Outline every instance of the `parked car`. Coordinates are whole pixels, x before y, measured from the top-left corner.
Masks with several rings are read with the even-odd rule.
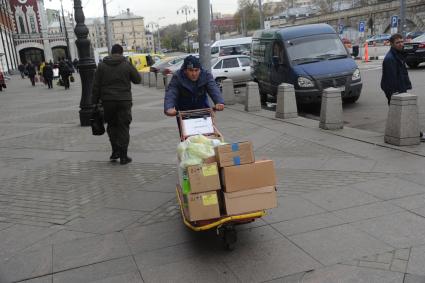
[[[164,68],[162,72],[164,76],[164,77],[168,74],[173,74],[182,67],[184,60],[187,56],[192,55],[198,58],[199,58],[199,54],[186,54],[176,58],[172,61],[169,62],[170,64]]]
[[[366,41],[370,47],[370,45],[382,44],[385,45],[389,45],[389,40],[391,36],[390,34],[381,34],[379,35],[375,35],[367,39]]]
[[[221,87],[221,84],[224,79],[232,79],[234,84],[242,84],[247,82],[251,80],[251,76],[250,57],[245,55],[230,55],[228,56],[224,56],[212,59],[211,66],[212,74],[218,85]]]
[[[417,37],[421,35],[425,34],[424,32],[420,31],[413,31],[415,32],[411,32],[407,33],[405,40],[406,42],[410,42]]]
[[[252,38],[250,37],[241,37],[243,38],[238,38],[228,39],[218,40],[211,45],[211,53],[212,57],[224,56],[229,55],[235,55],[230,53],[234,47],[239,49],[242,50],[241,52],[249,50],[252,42]]]
[[[417,68],[420,63],[425,62],[425,34],[422,35],[417,37],[412,40],[412,42],[404,44],[404,49],[406,56],[406,64],[411,68]]]
[[[150,72],[158,73],[159,72],[167,66],[168,66],[170,61],[174,60],[177,57],[169,57],[165,58],[156,62],[156,63],[151,66],[150,67]]]
[[[342,100],[347,103],[353,103],[358,100],[362,89],[362,83],[359,69],[355,62],[348,53],[341,40],[332,27],[326,24],[312,24],[308,25],[294,26],[275,29],[256,31],[253,37],[251,56],[251,73],[254,81],[258,82],[262,104],[266,103],[269,96],[276,97],[278,86],[283,83],[294,85],[297,102],[301,104],[314,103],[320,103],[323,90],[330,87],[341,88]]]

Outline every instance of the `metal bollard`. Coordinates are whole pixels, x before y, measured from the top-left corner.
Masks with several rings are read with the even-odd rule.
[[[162,74],[163,73],[157,73],[156,84],[156,88],[158,89],[162,89],[166,88],[164,86],[164,78]]]
[[[246,92],[245,107],[245,111],[249,112],[260,111],[261,109],[261,104],[258,83],[254,82],[248,82],[246,85]]]
[[[145,72],[143,74],[143,84],[144,86],[148,86],[149,84],[149,73]]]
[[[155,87],[156,85],[156,74],[153,72],[149,72],[149,87]]]
[[[297,106],[294,87],[290,84],[282,83],[284,84],[282,84],[278,86],[277,100],[276,112],[275,117],[283,119],[294,118],[298,117]]]
[[[333,130],[342,129],[343,127],[342,110],[342,106],[341,89],[337,88],[328,88],[323,91],[322,98],[320,118],[320,122],[319,127],[326,130]]]
[[[386,125],[384,140],[386,143],[399,146],[416,145],[420,143],[420,136],[418,111],[417,102],[417,95],[406,93],[396,95],[392,95]]]

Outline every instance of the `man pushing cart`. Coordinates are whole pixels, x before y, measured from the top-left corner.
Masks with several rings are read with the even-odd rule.
[[[181,142],[178,147],[178,166],[179,174],[176,191],[183,219],[186,226],[195,231],[202,231],[215,229],[223,238],[226,249],[232,249],[236,241],[236,234],[235,225],[247,223],[265,215],[264,209],[276,207],[276,197],[274,168],[272,161],[255,162],[251,142],[228,144],[223,144],[223,137],[216,126],[214,109],[221,112],[224,108],[224,101],[219,88],[210,73],[202,68],[198,58],[189,55],[184,61],[182,68],[174,75],[166,90],[164,101],[164,113],[168,116],[177,116],[177,122],[180,134]],[[246,183],[234,182],[230,178],[225,182],[220,179],[219,169],[223,175],[244,179]],[[212,98],[214,111],[209,104],[207,94]],[[255,171],[259,172],[256,177]],[[245,177],[249,175],[252,179]]]

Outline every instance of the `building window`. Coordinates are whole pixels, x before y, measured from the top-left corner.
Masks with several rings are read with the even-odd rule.
[[[21,33],[25,33],[25,26],[22,16],[19,16],[19,23],[21,31]]]
[[[30,23],[31,31],[32,33],[36,33],[35,21],[34,16],[30,16],[29,19],[30,19]]]

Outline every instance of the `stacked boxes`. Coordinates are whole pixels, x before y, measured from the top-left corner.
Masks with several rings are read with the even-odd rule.
[[[186,170],[179,168],[179,180],[178,191],[186,219],[190,221],[210,220],[227,215],[235,215],[258,211],[273,208],[277,206],[276,190],[276,179],[273,161],[269,160],[255,161],[252,144],[251,142],[240,142],[231,144],[221,145],[215,148],[215,157],[210,158],[201,165],[188,166]]]
[[[251,142],[242,142],[242,143],[219,146],[215,149],[216,153],[216,158],[221,168],[221,182],[223,190],[224,207],[227,215],[232,215],[253,212],[261,210],[273,208],[277,206],[276,187],[276,179],[273,161],[269,160],[255,161]]]
[[[180,185],[178,186],[179,196],[183,204],[183,208],[186,218],[191,221],[195,221],[218,218],[220,217],[220,209],[217,191],[221,189],[218,167],[216,162],[211,163],[205,163],[202,165],[189,166],[186,170],[180,172],[179,177],[180,181]]]

